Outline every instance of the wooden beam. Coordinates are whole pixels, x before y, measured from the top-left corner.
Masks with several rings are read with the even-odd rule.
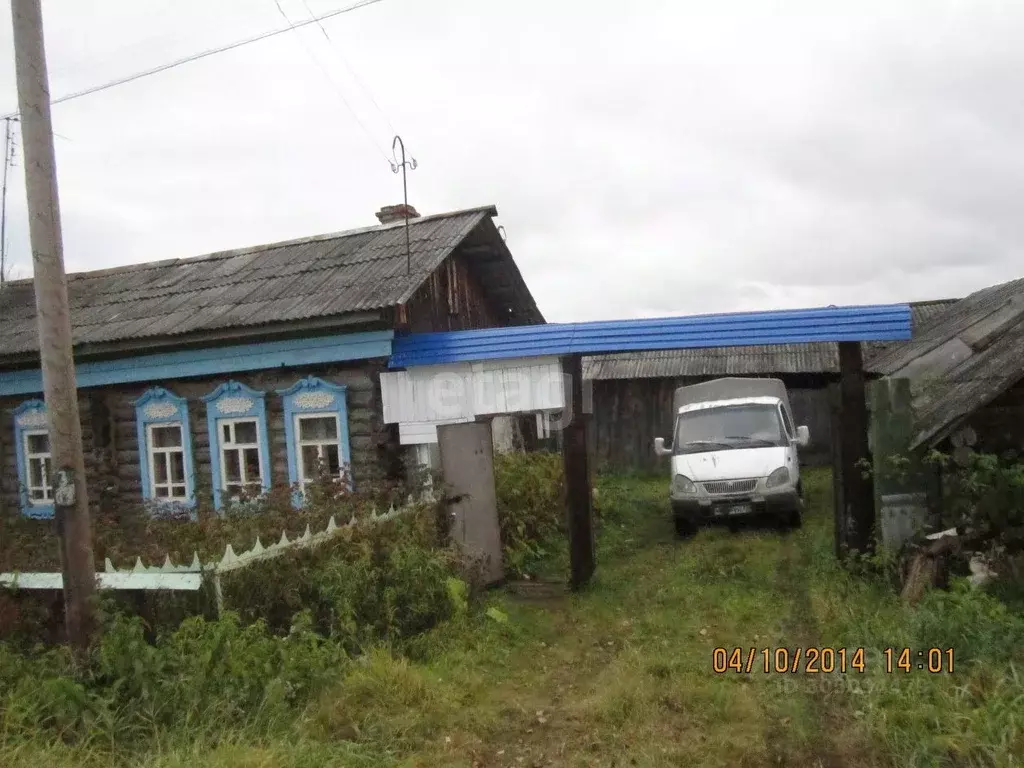
[[[868,422],[865,381],[861,347],[858,342],[840,342],[838,346],[840,367],[839,423],[840,433],[834,437],[840,442],[840,465],[834,469],[840,474],[842,505],[841,523],[846,534],[844,543],[846,551],[873,552],[875,516],[873,488],[869,473]]]
[[[595,569],[595,555],[591,484],[587,446],[587,423],[589,416],[585,411],[583,397],[582,355],[576,354],[563,357],[562,366],[565,379],[567,421],[562,430],[562,450],[566,492],[567,522],[570,550],[570,584],[574,591],[588,585]]]

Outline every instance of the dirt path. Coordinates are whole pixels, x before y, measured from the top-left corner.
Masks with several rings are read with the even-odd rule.
[[[805,766],[819,768],[841,768],[849,764],[834,742],[836,715],[834,698],[826,696],[822,676],[800,672],[793,676],[787,676],[784,686],[789,694],[804,697],[813,716],[807,719],[811,727],[810,738],[806,744],[807,754],[795,756],[804,750],[796,748],[787,737],[788,724],[785,717],[780,718],[768,701],[765,709],[766,721],[765,739],[774,765],[782,766]],[[795,533],[782,536],[776,577],[779,588],[788,598],[790,605],[782,627],[791,655],[799,648],[806,655],[807,648],[820,648],[825,645],[815,617],[806,575],[809,554],[805,537]]]

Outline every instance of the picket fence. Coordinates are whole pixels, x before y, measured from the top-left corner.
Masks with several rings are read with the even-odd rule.
[[[397,508],[392,505],[385,513],[378,513],[374,507],[369,516],[360,521],[353,516],[347,523],[339,526],[332,515],[324,531],[313,533],[308,525],[302,535],[290,540],[283,530],[277,543],[265,547],[258,536],[250,550],[237,554],[229,542],[221,558],[204,564],[196,551],[190,564],[175,565],[167,554],[162,565],[146,565],[139,556],[131,569],[116,569],[109,558],[105,558],[104,571],[97,573],[97,587],[102,590],[155,590],[198,591],[206,579],[211,582],[215,591],[218,613],[223,607],[220,577],[227,573],[298,550],[314,548],[327,542],[343,532],[361,524],[374,524],[393,519],[417,508],[417,502],[410,496],[406,504]],[[61,590],[64,586],[61,572],[12,572],[0,574],[0,587],[40,590]],[[433,501],[433,496],[429,490],[422,495],[422,502]]]

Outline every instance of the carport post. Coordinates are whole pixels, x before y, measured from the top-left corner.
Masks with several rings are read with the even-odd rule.
[[[564,376],[566,416],[563,420],[562,448],[567,510],[567,523],[570,551],[570,584],[572,589],[577,590],[589,583],[595,569],[595,555],[591,487],[587,446],[587,415],[584,408],[583,393],[582,355],[574,354],[562,357],[562,368]]]
[[[874,496],[869,471],[868,420],[865,381],[860,342],[840,342],[838,346],[840,370],[839,397],[839,434],[834,436],[839,448],[838,465],[832,469],[841,476],[833,481],[840,483],[842,508],[835,511],[840,557],[844,557],[851,549],[865,554],[873,551],[873,532],[875,521]]]

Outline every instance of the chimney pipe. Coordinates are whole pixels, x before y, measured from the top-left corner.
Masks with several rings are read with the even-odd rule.
[[[407,215],[411,219],[421,216],[412,205],[398,204],[383,207],[375,214],[381,224],[387,224],[399,221],[404,221]]]

